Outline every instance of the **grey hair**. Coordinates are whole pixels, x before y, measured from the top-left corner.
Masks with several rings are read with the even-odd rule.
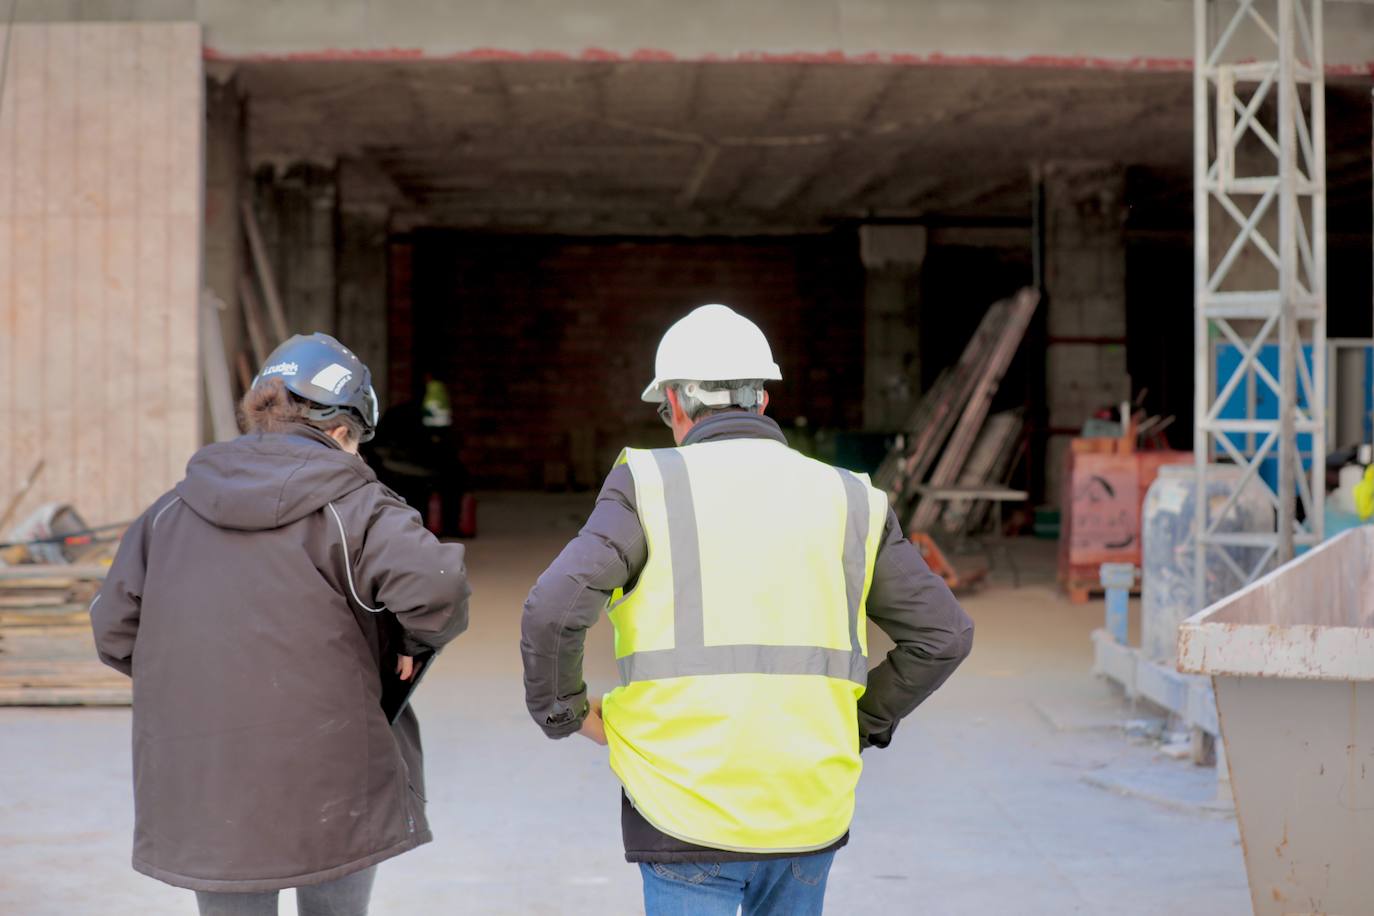
[[[738,380],[696,381],[681,380],[669,383],[667,387],[674,389],[677,393],[680,405],[689,419],[695,421],[703,416],[729,410],[747,410],[758,413],[762,406],[765,381],[761,379],[736,379]],[[713,405],[705,403],[685,390],[690,383],[705,391],[731,391],[730,403],[725,405]],[[753,404],[745,404],[740,401],[749,399],[742,394],[747,391],[753,391]]]

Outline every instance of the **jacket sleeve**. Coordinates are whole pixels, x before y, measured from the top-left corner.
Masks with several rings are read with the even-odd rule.
[[[122,536],[115,558],[99,591],[89,608],[94,639],[99,659],[105,664],[132,677],[132,659],[139,624],[149,545],[153,525],[149,522],[176,497],[168,495],[160,499],[132,524]]]
[[[402,647],[410,656],[427,650],[439,650],[468,627],[470,594],[463,545],[442,543],[422,525],[418,512],[387,492],[373,508],[353,579],[347,584],[356,591],[352,597],[368,611],[390,610],[403,629]]]
[[[619,465],[608,475],[588,522],[536,582],[523,607],[521,643],[527,707],[534,720],[550,738],[563,738],[578,730],[589,709],[582,668],[586,630],[597,621],[614,590],[634,580],[643,569],[647,555],[646,541],[635,507],[633,478],[627,466]]]
[[[941,686],[971,651],[974,625],[943,581],[929,569],[916,546],[904,537],[894,512],[889,511],[866,605],[866,615],[896,643],[883,662],[868,673],[868,688],[858,703],[861,746],[887,747],[898,722]]]

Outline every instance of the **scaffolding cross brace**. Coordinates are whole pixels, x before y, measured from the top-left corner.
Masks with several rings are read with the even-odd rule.
[[[1326,378],[1326,286],[1324,66],[1321,0],[1194,0],[1195,419],[1198,525],[1194,546],[1195,604],[1203,606],[1208,565],[1228,567],[1245,583],[1293,557],[1297,548],[1319,543],[1323,535]],[[1221,457],[1245,469],[1239,486],[1221,506],[1208,506],[1205,495],[1207,469]],[[1250,486],[1264,486],[1274,511],[1270,531],[1246,530],[1238,518],[1241,491]],[[1213,342],[1232,346],[1239,360],[1223,366]],[[1310,466],[1304,467],[1298,437],[1310,437]],[[1265,462],[1277,462],[1276,481],[1265,480]],[[1263,359],[1276,343],[1276,374]],[[1276,409],[1261,410],[1261,401],[1276,402]]]

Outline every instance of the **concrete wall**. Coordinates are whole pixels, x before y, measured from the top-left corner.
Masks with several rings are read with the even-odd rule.
[[[387,319],[387,211],[368,207],[349,207],[341,200],[337,223],[338,245],[334,274],[336,285],[337,336],[362,359],[372,372],[374,386],[383,406],[390,403],[388,360]]]
[[[337,332],[337,318],[335,305],[336,217],[337,188],[334,170],[312,165],[297,165],[279,175],[270,169],[261,170],[255,177],[253,193],[255,210],[264,239],[272,259],[276,282],[283,302],[288,333]]]
[[[252,197],[283,303],[289,334],[322,332],[334,335],[351,348],[373,370],[374,386],[386,405],[388,384],[387,305],[387,250],[389,206],[372,198],[349,198],[339,178],[342,170],[300,164],[277,176],[271,169],[263,169],[254,177]]]
[[[1045,219],[1045,276],[1047,316],[1046,391],[1049,425],[1052,431],[1076,430],[1097,408],[1129,399],[1132,393],[1127,369],[1126,330],[1125,173],[1119,164],[1088,162],[1054,162],[1044,167]],[[1063,462],[1070,435],[1063,431],[1050,439],[1046,462],[1046,503],[1057,506]]]
[[[905,429],[921,395],[920,289],[921,269],[927,252],[928,234],[925,226],[865,226],[860,229],[861,257],[866,269],[864,352],[864,430],[886,433]]]
[[[231,375],[237,375],[235,356],[242,350],[249,351],[250,368],[254,369],[239,298],[239,282],[246,256],[239,205],[246,188],[245,106],[235,80],[207,81],[206,92],[204,284],[225,306],[219,314],[222,338],[230,361]]]
[[[93,524],[134,516],[181,476],[186,459],[199,443],[201,377],[198,364],[197,319],[201,251],[203,87],[200,27],[193,23],[138,25],[21,25],[14,28],[0,118],[0,506],[40,458],[47,466],[18,513],[50,499],[70,502]]]
[[[46,18],[188,18],[205,24],[207,49],[216,56],[388,57],[399,58],[496,55],[644,59],[759,58],[770,55],[903,60],[913,62],[1025,62],[1059,66],[1164,69],[1190,66],[1192,55],[1192,4],[1186,0],[1145,0],[1105,3],[1100,0],[976,0],[696,0],[690,4],[674,0],[508,0],[502,3],[436,3],[431,0],[292,0],[50,0],[21,11],[20,16]],[[1326,6],[1327,62],[1344,72],[1369,72],[1374,65],[1374,5],[1330,1]]]

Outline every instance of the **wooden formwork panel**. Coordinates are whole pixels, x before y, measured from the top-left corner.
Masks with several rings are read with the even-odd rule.
[[[7,499],[41,457],[45,469],[15,514],[18,519],[41,501],[70,502],[93,524],[115,521],[133,516],[180,477],[185,461],[201,441],[199,350],[196,328],[200,279],[204,109],[200,26],[195,23],[33,23],[13,26],[4,96],[0,103],[0,504]]]

